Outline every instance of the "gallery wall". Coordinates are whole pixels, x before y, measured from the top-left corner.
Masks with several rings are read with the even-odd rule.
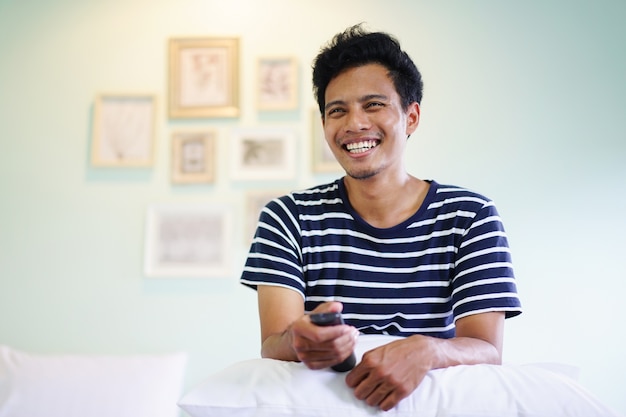
[[[395,34],[420,67],[426,84],[419,129],[410,139],[405,162],[414,176],[470,187],[494,199],[508,231],[524,313],[506,323],[505,360],[510,363],[563,362],[580,367],[580,381],[605,402],[626,413],[624,345],[626,313],[621,306],[626,286],[626,273],[620,262],[626,249],[626,130],[623,120],[626,109],[625,5],[622,1],[572,2],[563,0],[516,3],[491,0],[434,2],[407,0],[288,1],[284,0],[89,1],[67,0],[32,2],[0,1],[0,343],[33,352],[142,353],[189,351],[188,388],[230,363],[260,354],[255,293],[237,283],[248,245],[246,196],[252,191],[299,189],[334,179],[338,174],[313,173],[311,159],[313,108],[309,65],[320,47],[335,33],[357,22]],[[227,205],[233,217],[228,254],[230,272],[217,277],[146,277],[143,267],[147,210],[151,204]],[[239,37],[240,115],[234,118],[170,119],[167,113],[168,87],[167,43],[172,37]],[[149,168],[104,168],[91,165],[94,101],[99,93],[150,93],[156,97],[156,158]],[[282,180],[234,180],[229,165],[233,132],[240,129],[287,128],[295,134],[295,176]],[[187,129],[216,131],[215,180],[208,184],[174,184],[171,180],[171,138],[175,132]],[[257,58],[265,56],[292,56],[298,63],[298,106],[295,110],[260,111],[255,102]]]

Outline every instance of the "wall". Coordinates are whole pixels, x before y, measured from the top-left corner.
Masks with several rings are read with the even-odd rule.
[[[425,87],[421,125],[407,149],[407,165],[415,176],[472,187],[495,199],[509,233],[525,314],[507,323],[505,357],[508,362],[560,361],[581,366],[581,382],[607,403],[626,413],[624,345],[626,311],[620,306],[626,287],[626,273],[623,268],[626,198],[626,131],[623,120],[626,109],[625,5],[622,1],[572,2],[563,0],[547,2],[451,1],[446,2],[346,0],[342,2],[269,0],[99,1],[60,0],[23,2],[0,0],[0,342],[29,351],[133,353],[184,350],[191,354],[187,386],[232,362],[258,355],[259,345],[255,293],[236,283],[247,250],[244,237],[233,239],[233,275],[214,279],[149,279],[141,273],[146,205],[156,202],[229,202],[237,219],[245,218],[244,196],[246,189],[308,187],[329,178],[311,174],[309,159],[311,93],[310,64],[319,47],[339,30],[360,21],[397,35],[423,72]],[[238,36],[241,40],[241,117],[235,120],[172,121],[166,118],[167,80],[166,41],[176,36]],[[89,162],[93,98],[99,92],[155,92],[159,104],[157,161],[151,170],[95,169]],[[227,175],[228,133],[237,126],[287,126],[295,129],[300,140],[297,179],[285,182],[232,184]],[[218,181],[208,186],[173,186],[169,180],[169,140],[171,132],[184,127],[218,129]],[[255,64],[258,55],[293,55],[300,61],[300,110],[271,114],[257,112],[254,102]],[[233,237],[244,236],[243,219],[234,226]]]

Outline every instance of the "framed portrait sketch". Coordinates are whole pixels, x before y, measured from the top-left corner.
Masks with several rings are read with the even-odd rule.
[[[297,60],[293,57],[263,57],[258,59],[258,77],[257,106],[259,110],[292,110],[298,108],[298,71]]]
[[[213,131],[181,131],[172,133],[172,145],[171,178],[172,182],[178,184],[188,184],[211,183],[214,181],[215,169],[215,149],[216,133]]]
[[[169,40],[169,118],[196,118],[235,117],[239,116],[239,38],[178,38]]]
[[[273,129],[269,128],[249,129],[241,129],[233,130],[230,151],[230,157],[231,177],[235,180],[259,181],[264,180],[291,180],[295,178],[296,165],[295,136],[294,131],[287,129]]]
[[[92,148],[91,153],[92,165],[100,167],[145,167],[153,165],[154,155],[154,150],[156,99],[152,94],[100,94],[95,98],[92,138]]]
[[[144,274],[149,277],[227,277],[231,271],[229,255],[232,251],[230,239],[232,232],[231,209],[225,206],[202,204],[155,204],[148,207],[146,219],[146,229],[144,249]]]
[[[342,167],[337,161],[332,152],[325,139],[321,120],[321,116],[318,109],[314,108],[311,112],[311,137],[312,171],[315,173],[340,173],[344,172]]]

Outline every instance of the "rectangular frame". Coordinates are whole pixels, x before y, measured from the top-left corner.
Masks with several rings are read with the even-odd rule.
[[[152,204],[147,209],[144,251],[144,272],[147,277],[228,277],[231,272],[231,262],[232,208],[225,205],[168,203],[170,204]]]
[[[257,106],[259,110],[293,110],[298,108],[298,65],[296,57],[277,57],[262,57],[258,58],[257,67]]]
[[[174,38],[169,40],[169,118],[198,118],[235,117],[239,116],[239,38]]]
[[[232,139],[230,143],[230,156],[231,178],[235,180],[261,181],[268,180],[294,180],[296,169],[295,134],[292,129],[252,128],[240,128],[232,131]]]
[[[102,167],[148,167],[154,163],[156,99],[153,94],[119,94],[107,93],[97,95],[94,102],[94,114],[92,130],[92,138],[91,161],[93,166]]]
[[[213,183],[215,178],[215,152],[216,132],[211,130],[205,130],[201,131],[181,131],[173,132],[171,138],[172,153],[171,157],[171,181],[176,184],[192,184]]]
[[[326,141],[321,120],[321,116],[319,110],[315,108],[311,110],[311,139],[312,171],[315,173],[342,173],[344,171],[340,164],[338,163]]]

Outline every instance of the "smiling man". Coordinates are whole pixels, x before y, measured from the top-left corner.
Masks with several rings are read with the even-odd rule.
[[[501,363],[504,319],[521,313],[506,235],[492,200],[464,188],[416,178],[407,172],[404,162],[406,142],[419,126],[422,85],[421,74],[395,38],[387,34],[368,32],[356,25],[335,36],[315,59],[313,73],[314,89],[327,142],[346,175],[336,181],[277,198],[264,207],[240,282],[257,289],[261,330],[263,357],[302,362],[312,369],[320,369],[340,363],[352,353],[359,333],[396,335],[402,338],[368,352],[345,379],[358,399],[387,411],[415,390],[429,370],[462,364]],[[309,317],[313,312],[342,312],[346,324],[329,327],[314,326]]]

